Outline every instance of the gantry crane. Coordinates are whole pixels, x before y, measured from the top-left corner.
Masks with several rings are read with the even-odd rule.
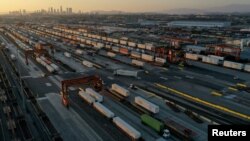
[[[34,55],[38,56],[45,55],[49,56],[49,54],[47,50],[46,50],[44,46],[39,43],[37,44],[36,45],[34,49],[26,50],[25,51],[25,60],[26,58],[25,62],[26,60],[26,65],[30,64],[28,62],[28,56],[30,55]],[[51,49],[52,53],[53,54],[54,54],[54,50],[52,45],[47,46]]]
[[[68,87],[75,85],[85,84],[89,85],[94,88],[98,91],[101,91],[103,86],[103,82],[101,78],[97,75],[90,75],[92,76],[87,76],[79,78],[65,80],[61,81],[61,86],[62,92],[61,90],[62,100],[62,104],[66,107],[68,108],[69,106],[69,100]]]

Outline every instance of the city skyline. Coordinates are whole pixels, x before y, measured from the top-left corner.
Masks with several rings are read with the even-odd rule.
[[[65,8],[68,7],[72,7],[75,13],[80,10],[83,12],[88,12],[102,10],[107,11],[118,10],[116,11],[135,12],[154,12],[163,11],[181,8],[185,8],[196,9],[197,7],[200,9],[207,9],[213,7],[217,7],[224,6],[232,4],[250,4],[250,0],[238,0],[236,3],[235,0],[212,0],[208,1],[202,0],[196,1],[198,0],[190,0],[186,1],[180,0],[136,0],[138,1],[130,0],[123,1],[121,0],[69,0],[54,0],[52,1],[48,0],[38,1],[30,0],[26,0],[24,3],[23,0],[10,0],[8,1],[4,0],[0,2],[0,13],[7,13],[10,11],[15,11],[20,9],[24,9],[27,11],[35,11],[41,9],[46,9],[49,7],[55,7],[60,9],[60,5]]]

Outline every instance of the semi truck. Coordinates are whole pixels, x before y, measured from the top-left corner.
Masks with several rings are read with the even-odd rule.
[[[146,125],[155,131],[159,134],[162,135],[163,138],[166,139],[170,137],[170,131],[165,127],[164,123],[146,114],[142,114],[144,115],[141,115],[141,118],[140,116],[142,124]]]

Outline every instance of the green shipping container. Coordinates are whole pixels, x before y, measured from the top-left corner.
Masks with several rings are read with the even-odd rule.
[[[163,128],[164,128],[164,124],[158,120],[146,114],[142,114],[144,115],[141,115],[141,122],[146,125],[150,127],[156,131],[156,132],[160,133]]]

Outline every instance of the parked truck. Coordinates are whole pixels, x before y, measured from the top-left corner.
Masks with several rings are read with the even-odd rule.
[[[146,114],[144,114],[140,116],[142,124],[146,125],[151,128],[159,134],[165,139],[169,138],[170,136],[170,131],[165,127],[164,123]]]

